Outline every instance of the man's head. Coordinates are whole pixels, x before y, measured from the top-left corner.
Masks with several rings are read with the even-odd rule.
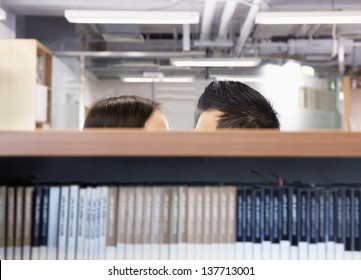
[[[276,112],[268,100],[257,91],[246,85],[240,82],[230,81],[214,81],[209,84],[199,99],[197,107],[201,112],[196,128],[196,130],[223,128],[279,128],[280,124]]]

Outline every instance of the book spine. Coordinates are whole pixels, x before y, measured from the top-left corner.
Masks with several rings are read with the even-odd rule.
[[[346,189],[345,192],[345,210],[344,208],[345,214],[345,253],[344,255],[345,259],[349,259],[347,260],[353,259],[353,232],[352,234],[353,222],[352,211],[353,207],[352,206],[352,202],[353,190],[349,189]]]
[[[116,251],[116,258],[122,260],[126,259],[125,258],[125,244],[126,238],[125,240],[126,228],[126,210],[127,196],[128,188],[126,187],[122,187],[119,189],[118,196],[118,203],[117,230]],[[109,212],[108,217],[108,235],[110,234],[109,231],[110,227],[109,222]],[[110,204],[110,196],[108,200]],[[110,210],[108,207],[108,211]]]
[[[336,205],[335,220],[336,234],[335,232],[336,244],[336,259],[344,259],[345,245],[344,247],[345,241],[345,190],[342,188],[340,188],[336,191],[335,196],[336,194],[335,201]]]
[[[290,188],[289,191],[289,227],[291,244],[290,259],[294,260],[298,259],[298,218],[299,220],[298,213],[299,204],[298,197],[297,188]]]
[[[150,260],[151,258],[151,227],[152,199],[152,192],[153,194],[152,188],[148,187],[149,188],[145,188],[144,196],[144,200],[142,230],[142,259],[145,260]]]
[[[68,213],[69,201],[69,186],[62,186],[61,188],[60,203],[59,224],[58,239],[58,254],[57,259],[60,260],[65,260],[67,251],[66,253],[67,245],[66,247],[67,237]]]
[[[204,188],[204,197],[203,202],[204,200],[203,207],[204,205],[203,212],[203,240],[204,246],[203,255],[202,259],[206,259],[210,258],[212,252],[211,245],[211,195],[212,189],[208,186]]]
[[[106,257],[106,250],[107,234],[107,230],[108,202],[108,187],[106,186],[102,186],[101,188],[100,201],[100,219],[99,224],[100,224],[99,228],[100,232],[99,243],[99,250],[98,248],[99,255],[99,259],[103,261]]]
[[[89,240],[89,246],[88,259],[92,260],[93,258],[94,260],[95,253],[94,248],[95,250],[95,245],[96,225],[96,220],[97,208],[96,210],[97,205],[96,200],[97,202],[97,189],[98,188],[94,187],[91,189],[90,208],[90,213]]]
[[[48,235],[48,225],[49,205],[49,188],[45,186],[42,190],[42,200],[41,219],[40,240],[39,259],[42,260],[46,260],[47,258]]]
[[[77,217],[78,222],[77,226],[76,249],[76,259],[79,260],[83,260],[84,258],[84,246],[85,236],[86,216],[86,189],[84,188],[80,188],[79,192],[78,211],[78,219]]]
[[[79,186],[75,185],[71,185],[73,186],[70,186],[69,201],[69,216],[68,220],[67,237],[67,255],[66,259],[71,260],[75,260],[76,251],[77,227],[78,208],[79,194]]]
[[[203,233],[202,235],[203,227],[203,191],[204,187],[199,187],[195,188],[196,195],[195,196],[195,251],[194,258],[197,259],[202,259],[203,253]]]
[[[227,259],[227,187],[219,187],[219,240],[219,259],[223,260]]]
[[[33,209],[32,213],[33,213],[32,223],[33,227],[32,228],[31,255],[31,259],[34,260],[38,260],[40,256],[39,248],[40,242],[41,219],[41,206],[42,188],[37,186],[34,190],[33,203]]]
[[[108,211],[107,227],[107,231],[106,254],[106,259],[109,260],[114,260],[116,257],[117,252],[116,248],[117,244],[117,226],[116,221],[117,221],[116,217],[118,210],[118,188],[113,186],[108,188],[108,206],[107,213]]]
[[[263,231],[262,218],[263,214],[262,199],[262,190],[260,189],[254,189],[253,192],[253,199],[252,203],[253,207],[252,206],[253,215],[252,224],[253,232],[252,236],[253,244],[253,259],[258,260],[262,259],[262,245],[261,245],[263,237]]]
[[[354,191],[354,242],[355,244],[354,249],[355,247],[354,258],[356,260],[361,260],[361,190],[359,189],[358,189]]]
[[[299,255],[298,259],[303,260],[309,259],[308,258],[308,238],[309,236],[308,231],[309,227],[308,224],[308,197],[309,199],[308,192],[304,189],[299,189],[299,206],[300,204],[299,211],[299,220],[298,218],[299,224],[298,228],[299,230],[299,234],[298,232],[299,238],[298,237],[299,243]]]
[[[280,246],[281,251],[280,255],[281,259],[285,260],[289,260],[290,258],[290,242],[289,221],[289,205],[288,198],[289,200],[288,190],[284,188],[280,188],[280,207],[281,213],[280,218],[281,216],[280,225],[281,225],[280,232],[281,237]]]
[[[145,188],[141,187],[136,187],[135,194],[135,198],[134,229],[134,259],[137,260],[141,260],[142,258],[142,230],[143,218],[144,196]]]
[[[318,240],[318,250],[317,248],[318,255],[318,259],[323,260],[327,259],[326,258],[326,219],[327,215],[326,211],[325,202],[326,200],[325,189],[320,188],[318,191],[318,205],[319,211],[318,209],[319,216],[319,220],[318,233],[319,231]]]
[[[169,259],[169,254],[170,232],[170,209],[171,189],[168,187],[164,187],[162,190],[162,198],[161,205],[162,209],[161,213],[160,230],[160,259],[165,260]]]
[[[272,192],[272,208],[273,206],[272,213],[272,259],[276,259],[276,260],[280,259],[280,212],[281,214],[280,207],[280,197],[279,199],[280,194],[279,189],[273,189]]]
[[[90,259],[90,238],[91,232],[90,234],[91,228],[91,221],[92,201],[92,187],[88,186],[86,189],[85,211],[85,215],[84,238],[83,247],[84,245],[83,252],[83,259],[85,260]]]
[[[264,215],[263,213],[264,219],[264,239],[262,243],[262,259],[266,260],[270,260],[272,257],[271,237],[272,229],[272,202],[271,189],[269,188],[264,188]]]
[[[181,260],[185,260],[187,256],[187,253],[186,248],[187,250],[186,243],[187,239],[186,238],[187,214],[187,188],[183,186],[179,186],[179,217],[178,222],[179,220],[178,229],[178,242],[179,240],[178,249],[178,259]]]
[[[34,188],[32,187],[26,187],[25,190],[24,207],[23,222],[24,226],[23,245],[23,252],[22,259],[26,260],[30,260],[31,258],[31,248],[32,226],[32,220],[33,214],[32,216],[33,206],[33,194]]]
[[[49,212],[48,227],[47,254],[47,259],[51,260],[55,260],[57,257],[57,250],[58,244],[57,240],[58,232],[59,210],[60,192],[60,188],[54,186],[50,188],[49,193]]]
[[[100,232],[101,228],[100,224],[101,218],[101,196],[102,188],[103,187],[99,186],[95,189],[95,215],[94,227],[95,227],[94,231],[94,235],[93,254],[93,259],[98,260],[99,258],[99,252],[100,236]]]
[[[160,227],[161,205],[161,191],[162,193],[161,187],[154,187],[153,189],[152,200],[152,207],[151,228],[151,259],[156,260],[160,259]]]
[[[174,186],[176,187],[172,187],[171,194],[171,206],[170,221],[171,219],[170,228],[170,242],[169,259],[174,260],[178,259],[178,236],[179,210],[178,212],[179,206],[179,192],[178,187]]]
[[[126,218],[127,216],[126,225],[126,232],[125,251],[125,258],[128,260],[133,260],[134,258],[134,226],[135,194],[135,187],[131,187],[128,189],[127,198],[127,211]]]
[[[327,190],[326,191],[326,211],[327,215],[326,230],[326,250],[327,254],[326,258],[329,260],[335,259],[335,240],[336,242],[335,235],[335,212],[336,214],[335,207],[335,191],[331,189]]]
[[[18,186],[17,188],[16,186],[16,201],[15,228],[15,246],[14,259],[17,260],[21,260],[22,258],[22,250],[23,230],[23,207],[24,187],[22,187]]]
[[[6,191],[7,187],[5,186],[0,186],[0,260],[5,260],[6,238]]]
[[[236,240],[236,212],[237,210],[236,205],[237,197],[236,188],[233,186],[229,186],[231,187],[228,187],[227,210],[227,219],[228,217],[227,224],[227,247],[228,245],[227,254],[227,259],[232,260],[236,258],[235,244]]]
[[[194,259],[194,251],[195,253],[194,247],[195,243],[194,242],[195,236],[195,232],[194,228],[195,224],[195,188],[193,187],[188,187],[187,190],[187,224],[186,228],[187,252],[187,259],[189,260]]]
[[[313,191],[310,191],[310,236],[309,253],[309,259],[313,260],[318,259],[317,251],[318,235],[318,216],[319,218],[318,211],[318,204],[317,191],[315,190],[311,190]]]

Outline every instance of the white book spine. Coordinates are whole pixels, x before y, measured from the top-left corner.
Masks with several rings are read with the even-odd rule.
[[[143,243],[142,248],[142,259],[145,260],[151,260],[152,256],[151,248],[151,244],[147,243]]]
[[[262,244],[260,243],[255,243],[253,246],[253,259],[256,260],[261,260],[262,258]]]
[[[245,242],[244,245],[244,251],[245,255],[244,256],[246,260],[253,260],[253,243],[251,242]]]
[[[220,243],[219,246],[220,251],[219,252],[219,259],[222,260],[226,260],[227,258],[227,243]]]
[[[100,236],[101,224],[100,226],[101,214],[101,194],[102,190],[100,186],[99,185],[96,189],[95,200],[95,213],[94,232],[94,244],[93,255],[93,259],[98,260],[99,258],[99,252]]]
[[[271,254],[272,246],[271,248],[272,243],[269,241],[263,241],[262,244],[262,259],[265,260],[271,260],[272,258],[272,252]]]
[[[88,258],[92,260],[96,259],[95,258],[96,237],[96,225],[97,205],[97,188],[92,188],[91,197],[91,204],[90,219],[90,223],[89,242],[89,253]]]
[[[228,243],[227,248],[227,259],[231,260],[235,260],[236,259],[235,254],[236,254],[235,249],[235,243]]]
[[[290,243],[289,241],[281,240],[280,243],[280,250],[281,250],[280,254],[281,254],[280,256],[282,260],[289,260],[290,258]]]
[[[116,250],[116,259],[119,260],[124,260],[125,258],[125,244],[123,243],[117,243]],[[107,249],[112,247],[110,247],[108,245],[106,250],[109,250]]]
[[[58,233],[59,209],[60,193],[60,188],[58,187],[51,187],[49,191],[49,209],[48,232],[48,236],[47,259],[50,260],[56,260],[57,256],[57,249],[58,245],[57,241]]]
[[[291,246],[290,251],[290,259],[293,260],[298,260],[298,246]]]
[[[170,243],[169,250],[169,259],[172,260],[177,260],[178,258],[178,244],[172,243],[171,245]]]
[[[327,256],[326,256],[328,260],[334,260],[335,258],[336,253],[335,242],[328,241],[327,243],[326,241],[326,244]]]
[[[299,258],[297,259],[302,260],[307,260],[308,258],[308,245],[310,245],[306,242],[299,242],[298,247],[299,245]]]
[[[217,243],[213,243],[209,246],[211,246],[211,259],[215,260],[219,259],[220,253],[220,247],[219,245],[221,244]]]
[[[24,246],[23,249],[23,258],[21,259],[26,260],[30,260],[31,252],[31,247],[29,246]],[[56,252],[55,254],[55,259],[56,257]]]
[[[47,260],[47,247],[45,246],[40,246],[39,249],[39,260]],[[21,255],[21,251],[20,249],[20,253]],[[15,253],[16,255],[16,250]]]
[[[274,260],[279,260],[281,259],[280,254],[280,244],[276,243],[272,243],[271,248],[272,246],[271,251],[271,259]]]
[[[85,188],[81,188],[79,191],[78,213],[78,221],[77,238],[76,255],[76,259],[79,260],[83,260],[84,258],[84,249],[86,221],[86,216],[87,208],[86,210],[87,204],[87,191]]]
[[[67,259],[70,260],[75,260],[76,248],[76,239],[77,235],[76,235],[78,211],[79,188],[79,186],[75,185],[71,185],[73,186],[70,186],[69,201],[69,208],[68,223],[67,240],[68,238],[67,245]]]
[[[318,243],[317,246],[317,251],[318,259],[321,260],[325,260],[326,258],[326,243],[322,242],[324,243]]]
[[[169,245],[167,244],[161,244],[160,247],[160,260],[168,260],[169,258]]]
[[[126,212],[127,190],[129,188],[121,187],[118,193],[118,207],[117,228],[117,238],[116,245],[117,251],[116,255],[118,260],[124,260],[125,258],[125,237],[126,231],[125,233],[126,225],[126,216],[127,218]]]
[[[106,248],[107,228],[107,218],[108,198],[108,187],[104,186],[102,187],[101,188],[101,202],[100,207],[101,211],[100,216],[100,229],[99,246],[99,250],[98,248],[99,253],[99,257],[100,261],[105,259],[106,252]]]
[[[114,246],[107,246],[106,249],[106,259],[109,260],[115,260],[116,258],[117,248]]]
[[[157,187],[156,187],[154,188],[153,189],[153,198],[151,224],[151,250],[152,254],[151,259],[156,260],[160,259],[160,222],[161,200],[161,189]]]
[[[316,260],[318,259],[317,252],[317,244],[309,244],[309,258],[307,259],[312,260]]]
[[[14,260],[21,260],[22,248],[16,247],[15,246],[14,253]]]
[[[335,256],[336,260],[342,260],[344,259],[344,255],[345,249],[344,244],[338,243],[336,243],[335,250]]]
[[[236,242],[235,246],[236,248],[235,247],[236,253],[236,259],[239,260],[243,260],[244,258],[244,243],[242,242]]]
[[[67,226],[68,216],[69,194],[69,187],[64,185],[61,189],[60,206],[59,228],[58,237],[58,260],[64,260],[66,259],[67,239]]]
[[[140,244],[135,244],[134,247],[134,260],[141,260],[142,258],[142,245]]]
[[[31,246],[31,260],[39,260],[40,254],[40,248],[38,247],[33,246],[32,248]]]

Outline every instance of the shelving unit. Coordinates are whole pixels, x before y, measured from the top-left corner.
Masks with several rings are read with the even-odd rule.
[[[188,183],[249,182],[261,182],[263,177],[273,180],[276,175],[280,175],[288,181],[301,181],[321,184],[340,183],[361,183],[361,133],[325,131],[319,132],[280,132],[260,130],[245,131],[193,132],[148,132],[133,130],[91,130],[83,131],[0,132],[0,181],[7,183],[15,182],[28,183],[70,182],[91,183],[113,182],[122,183],[155,183],[184,182]]]
[[[50,123],[50,114],[51,108],[50,104],[51,96],[51,65],[52,54],[50,50],[36,40],[32,39],[0,39],[0,51],[1,55],[0,64],[0,129],[12,129],[33,130],[36,128],[41,128],[45,125]]]

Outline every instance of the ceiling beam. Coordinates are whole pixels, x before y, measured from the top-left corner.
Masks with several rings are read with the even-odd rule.
[[[204,8],[202,18],[201,32],[200,39],[201,41],[206,40],[208,39],[211,31],[212,24],[216,6],[217,2],[217,0],[209,0],[204,2]]]
[[[237,7],[238,1],[231,0],[233,1],[228,1],[226,2],[223,10],[221,19],[219,27],[218,32],[217,40],[224,40],[227,34],[228,28],[234,13]]]

